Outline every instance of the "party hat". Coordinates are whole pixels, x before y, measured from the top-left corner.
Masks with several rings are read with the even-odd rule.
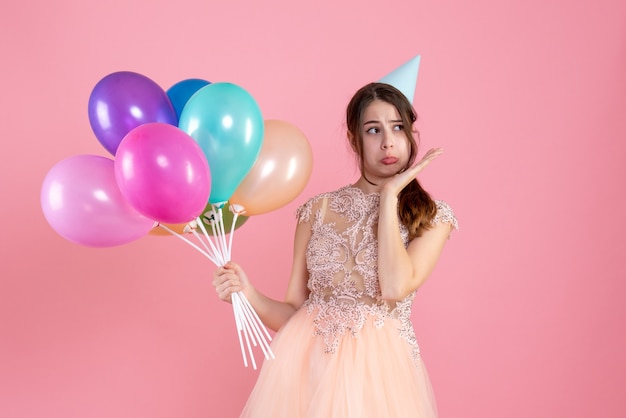
[[[411,103],[413,103],[414,94],[416,85],[420,60],[421,56],[418,55],[413,58],[379,80],[381,82],[393,85],[395,87],[399,90],[408,98]]]

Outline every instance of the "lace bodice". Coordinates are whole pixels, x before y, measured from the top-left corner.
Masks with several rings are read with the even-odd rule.
[[[379,193],[366,194],[359,189],[351,186],[346,186],[338,190],[313,197],[298,209],[297,214],[299,223],[311,223],[311,237],[306,250],[306,260],[309,273],[308,287],[311,292],[305,305],[310,314],[315,312],[315,334],[323,336],[327,352],[332,353],[337,349],[339,337],[349,332],[356,337],[367,320],[373,320],[376,327],[382,327],[386,320],[393,318],[400,321],[400,335],[413,345],[416,357],[419,353],[410,318],[415,291],[402,300],[394,303],[382,300],[378,279],[377,256],[377,229],[379,202]],[[443,201],[436,201],[437,211],[433,224],[443,222],[459,228],[451,208]],[[408,230],[401,224],[400,233],[406,247],[408,243]]]

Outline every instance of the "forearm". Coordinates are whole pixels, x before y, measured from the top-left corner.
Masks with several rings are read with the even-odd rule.
[[[296,307],[288,303],[272,299],[266,296],[254,288],[247,297],[250,303],[259,317],[266,327],[276,331],[295,313]]]
[[[414,278],[414,266],[401,238],[399,222],[397,214],[397,197],[381,194],[380,201],[380,208],[378,224],[378,275],[383,299],[390,300],[400,300],[417,288]]]
[[[246,289],[245,293],[250,303],[253,307],[264,324],[269,328],[276,331],[299,309],[308,297],[308,290],[307,286],[308,276],[306,265],[305,249],[310,235],[310,226],[306,223],[299,223],[296,231],[296,235],[294,241],[294,248],[292,270],[288,288],[284,301],[280,301],[267,297],[252,286]]]

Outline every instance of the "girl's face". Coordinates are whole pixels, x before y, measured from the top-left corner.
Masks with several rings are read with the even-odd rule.
[[[392,104],[379,100],[374,100],[365,110],[363,114],[363,124],[360,129],[363,142],[363,171],[368,180],[376,184],[383,180],[392,176],[406,168],[410,154],[410,147],[406,132],[412,126],[404,126],[398,110]]]

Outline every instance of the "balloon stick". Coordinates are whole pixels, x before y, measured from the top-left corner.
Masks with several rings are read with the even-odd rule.
[[[215,258],[220,262],[215,264],[219,266],[220,266],[224,265],[226,261],[223,256],[221,251],[219,251],[211,239],[205,226],[200,217],[199,218],[198,216],[197,221],[207,241],[210,245],[214,252],[215,256]],[[214,229],[213,232],[215,233]],[[212,221],[211,224],[212,226]]]
[[[179,238],[198,251],[210,260],[215,264],[217,265],[217,263],[215,259],[209,254],[203,250],[195,244],[186,238],[166,226],[162,224],[158,224],[159,227],[164,229],[173,235]]]

